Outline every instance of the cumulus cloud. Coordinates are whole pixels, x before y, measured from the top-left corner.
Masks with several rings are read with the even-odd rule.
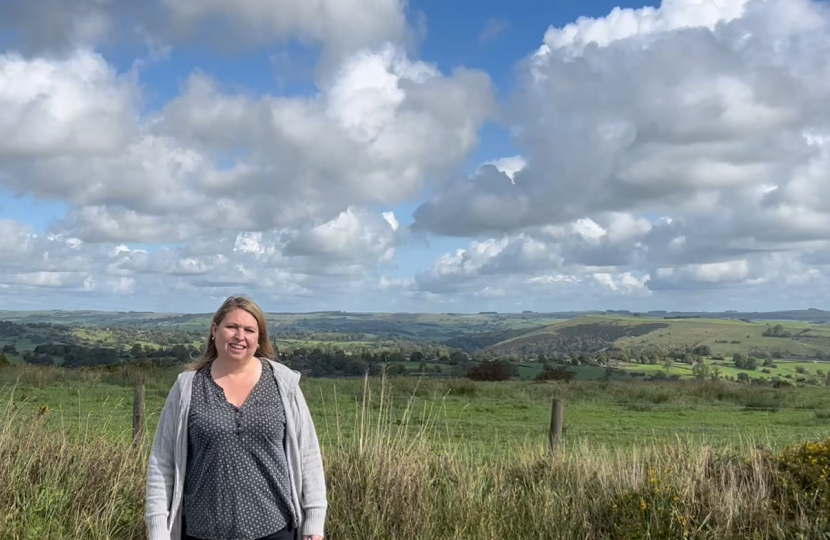
[[[578,284],[588,282],[602,285],[613,291],[643,289],[645,283],[641,280],[635,283],[631,273],[620,270],[627,262],[610,260],[617,251],[616,245],[627,244],[626,240],[621,238],[609,239],[608,233],[593,221],[590,226],[584,223],[576,223],[557,229],[548,228],[474,242],[465,247],[439,257],[429,269],[416,275],[414,287],[418,290],[439,294],[480,291],[487,287],[491,295],[493,290],[509,290],[499,285],[503,280],[519,281],[523,288],[560,283]],[[580,260],[579,254],[591,245],[601,252],[604,248],[613,254],[610,258],[598,256],[593,260]]]
[[[0,182],[16,192],[63,201],[74,207],[61,227],[88,241],[183,241],[201,232],[224,230],[262,230],[329,221],[351,206],[394,205],[419,192],[426,179],[460,163],[478,142],[478,130],[493,108],[490,78],[481,72],[461,70],[444,76],[433,65],[409,59],[401,49],[387,46],[350,57],[315,98],[258,97],[224,91],[216,81],[198,72],[191,76],[182,94],[156,114],[141,117],[131,105],[135,87],[95,53],[80,51],[68,60],[27,60],[11,54],[0,57],[11,68],[5,71],[9,84],[0,85],[0,125],[15,135],[0,142]]]
[[[399,0],[240,0],[231,2],[223,0],[160,0],[171,16],[173,27],[181,32],[192,33],[209,28],[212,36],[217,31],[230,33],[236,43],[260,44],[284,41],[290,37],[322,44],[331,52],[346,53],[387,41],[402,42],[406,37],[405,4]]]
[[[830,233],[826,185],[819,172],[827,166],[827,136],[830,124],[826,103],[830,98],[830,45],[824,37],[830,25],[830,8],[824,3],[807,0],[723,1],[666,0],[660,8],[617,9],[602,19],[586,19],[547,31],[543,45],[525,64],[521,87],[510,103],[506,117],[526,166],[510,175],[493,167],[471,178],[453,178],[415,213],[415,227],[442,234],[464,236],[514,231],[529,227],[563,223],[611,212],[670,216],[686,230],[688,245],[712,235],[735,250],[778,249],[783,244],[813,239]]]
[[[563,245],[551,237],[550,231],[534,231],[480,241],[473,241],[466,247],[441,256],[426,270],[415,275],[414,280],[394,283],[384,282],[386,288],[395,287],[405,291],[409,296],[435,306],[470,305],[488,309],[512,311],[527,309],[551,311],[573,309],[596,309],[600,306],[612,306],[627,302],[641,302],[653,293],[648,287],[648,275],[640,272],[624,271],[614,267],[597,267],[579,264],[566,260]],[[560,236],[571,236],[575,243],[581,237],[574,227],[569,233],[559,232]]]
[[[7,33],[19,34],[19,41],[22,48],[35,53],[54,53],[81,46],[88,46],[100,42],[110,33],[112,25],[112,10],[113,2],[109,0],[42,0],[35,2],[28,0],[4,0],[0,5],[0,35]],[[123,10],[133,0],[119,0]]]
[[[185,244],[161,246],[150,249],[135,246],[131,243],[86,242],[69,235],[41,235],[31,227],[12,220],[0,220],[0,248],[4,255],[0,263],[0,287],[0,294],[19,294],[24,291],[44,288],[76,294],[87,293],[88,299],[107,294],[131,295],[151,293],[157,299],[176,291],[192,299],[204,291],[221,296],[246,291],[253,294],[267,294],[269,298],[306,298],[324,303],[326,299],[349,293],[350,289],[370,290],[376,287],[381,269],[389,266],[397,246],[404,240],[383,216],[350,209],[330,222],[312,227],[256,232],[229,233],[214,237],[203,236]]]
[[[157,298],[222,296],[244,289],[332,308],[326,299],[383,290],[387,300],[409,305],[537,307],[542,303],[644,305],[694,291],[705,304],[758,286],[782,301],[828,297],[827,269],[830,262],[830,108],[830,6],[816,0],[664,0],[660,8],[614,9],[606,16],[548,29],[539,48],[519,64],[516,89],[497,111],[488,74],[459,68],[447,73],[410,55],[404,2],[373,0],[357,9],[352,1],[168,0],[148,3],[74,0],[36,4],[14,0],[0,4],[0,33],[17,47],[0,56],[0,186],[15,194],[64,203],[69,210],[42,233],[20,223],[0,219],[0,291],[5,295],[45,289],[56,295],[128,295],[158,290]],[[270,45],[297,40],[320,47],[323,59],[314,72],[315,90],[302,96],[244,90],[199,70],[183,74],[180,92],[147,111],[140,60],[124,72],[94,47],[129,27],[143,37],[173,44],[219,30],[240,47]],[[490,159],[468,177],[457,172],[478,145],[480,128],[491,117],[506,123],[517,155]],[[457,237],[462,247],[435,259],[419,272],[395,263],[414,231]],[[430,193],[414,214],[414,223],[388,209]],[[485,42],[505,28],[496,21],[485,30]]]
[[[0,5],[0,33],[14,36],[17,47],[29,54],[61,55],[78,47],[89,47],[111,42],[144,42],[149,39],[178,44],[196,39],[209,46],[240,48],[285,43],[291,40],[322,46],[326,55],[334,59],[384,42],[407,43],[415,37],[406,22],[406,4],[400,0],[252,0],[153,0],[148,2],[137,0],[4,0]],[[221,35],[226,38],[218,41],[216,35]]]
[[[116,150],[132,136],[134,111],[133,104],[136,94],[135,82],[128,77],[119,76],[101,55],[85,49],[79,49],[76,53],[65,59],[57,60],[42,58],[26,59],[13,52],[0,55],[0,129],[5,134],[0,140],[0,159],[27,157],[37,158],[59,154],[99,154]]]

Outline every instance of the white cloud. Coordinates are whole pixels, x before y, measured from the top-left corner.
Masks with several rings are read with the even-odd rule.
[[[0,130],[4,135],[0,140],[0,158],[29,157],[41,158],[55,155],[98,154],[117,150],[132,136],[134,111],[133,106],[136,90],[132,81],[127,77],[119,76],[100,54],[82,48],[63,61],[43,58],[26,59],[15,53],[0,54]]]
[[[0,29],[18,49],[0,55],[0,186],[18,195],[65,204],[69,210],[42,233],[27,225],[0,219],[0,289],[19,298],[42,289],[67,298],[126,295],[134,299],[153,289],[159,298],[219,296],[244,289],[331,308],[324,299],[376,297],[364,292],[386,291],[384,300],[411,306],[526,306],[548,302],[652,302],[698,290],[706,302],[761,287],[783,301],[828,297],[827,270],[830,259],[830,109],[830,6],[811,0],[665,0],[659,8],[623,9],[546,31],[541,47],[518,66],[517,90],[496,111],[492,81],[485,73],[459,68],[447,73],[410,55],[405,3],[395,0],[370,0],[371,7],[340,0],[189,0],[142,4],[128,0],[46,0],[46,5],[12,0],[0,4]],[[135,33],[150,44],[149,61],[209,29],[221,31],[230,48],[305,42],[323,51],[318,65],[301,76],[317,86],[303,95],[255,92],[198,70],[180,75],[181,92],[162,103],[139,58],[128,71],[117,69],[94,46]],[[396,264],[413,239],[432,241],[401,226],[408,216],[375,210],[412,202],[422,193],[432,194],[416,211],[413,230],[465,238],[419,272]],[[517,155],[488,160],[469,178],[452,176],[476,149],[482,125],[492,117],[505,124]],[[492,23],[485,41],[504,28]]]
[[[11,32],[18,35],[21,45],[28,50],[39,52],[59,52],[66,49],[93,45],[105,39],[112,30],[113,23],[111,9],[114,2],[107,0],[40,0],[36,2],[29,0],[3,0],[0,4],[0,33]],[[119,0],[118,4],[126,11],[134,0]]]
[[[235,43],[264,44],[283,41],[292,38],[323,44],[330,53],[346,53],[387,41],[400,42],[406,39],[405,3],[399,0],[240,0],[231,2],[223,0],[160,0],[169,12],[174,26],[189,32],[196,32],[207,23],[212,30],[230,33]]]
[[[525,168],[527,164],[522,156],[510,156],[512,157],[501,158],[496,160],[485,162],[485,164],[493,165],[498,170],[503,173],[513,182],[514,182],[515,175]]]
[[[401,50],[388,45],[377,50],[361,52],[347,60],[314,98],[257,97],[223,92],[215,81],[202,74],[192,74],[183,93],[157,114],[141,117],[131,108],[134,86],[126,83],[96,53],[78,52],[68,61],[24,60],[15,56],[3,56],[13,67],[13,84],[0,87],[0,125],[15,136],[0,141],[0,182],[18,193],[63,201],[74,206],[61,227],[84,241],[185,241],[205,232],[229,229],[254,231],[330,220],[353,205],[393,205],[419,192],[426,179],[460,163],[478,142],[478,130],[492,109],[491,80],[483,73],[460,70],[446,77],[429,64],[410,60]]]
[[[614,8],[608,16],[601,18],[580,17],[577,21],[562,28],[550,27],[545,34],[544,43],[536,53],[541,57],[563,50],[572,55],[582,54],[587,46],[592,44],[602,47],[606,47],[618,41],[636,37],[656,36],[674,31],[695,28],[703,28],[714,30],[717,24],[730,21],[743,16],[746,4],[754,0],[663,0],[659,8],[647,7],[635,9]]]
[[[824,103],[830,101],[830,43],[825,38],[830,28],[830,9],[825,3],[806,0],[664,1],[659,8],[617,9],[607,16],[548,30],[542,48],[522,66],[523,76],[503,115],[525,164],[509,174],[486,166],[472,178],[451,179],[416,210],[414,228],[444,235],[469,236],[514,234],[539,227],[553,238],[562,238],[564,259],[591,266],[608,265],[647,272],[662,266],[719,264],[763,253],[798,253],[830,235],[830,190],[824,174],[830,164],[830,116]],[[600,247],[572,238],[572,230]],[[643,216],[664,216],[662,222]]]
[[[613,275],[609,273],[596,273],[592,275],[593,279],[602,285],[614,292],[619,292],[623,294],[630,294],[637,293],[650,294],[646,287],[649,278],[648,274],[640,279],[629,272],[624,273]]]
[[[39,235],[32,228],[10,220],[0,220],[0,248],[5,256],[0,260],[0,294],[16,296],[27,290],[48,288],[58,295],[71,293],[78,306],[112,294],[131,296],[130,302],[165,301],[175,297],[195,303],[202,294],[228,295],[242,292],[295,302],[299,298],[322,309],[334,297],[377,290],[382,268],[388,268],[400,240],[399,234],[384,217],[350,210],[330,222],[301,229],[284,229],[262,232],[244,232],[213,237],[204,236],[180,246],[157,247],[149,250],[128,243],[86,242],[64,235]],[[408,281],[387,282],[393,288]]]
[[[391,225],[385,217],[362,213],[349,209],[333,220],[315,227],[299,232],[290,239],[285,246],[284,253],[290,256],[323,256],[336,260],[344,260],[359,261],[364,259],[388,262],[394,257],[396,241],[396,228]]]

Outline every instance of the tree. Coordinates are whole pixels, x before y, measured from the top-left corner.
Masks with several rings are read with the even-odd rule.
[[[694,355],[707,357],[711,356],[711,348],[707,345],[698,345],[692,351]]]
[[[396,364],[389,367],[386,373],[391,376],[395,376],[406,375],[407,371],[406,367],[402,364]]]
[[[670,371],[674,364],[674,359],[670,356],[668,356],[664,359],[663,364],[664,368],[668,371]]]
[[[753,357],[748,357],[750,358],[747,358],[744,365],[744,369],[749,370],[756,370],[759,364],[758,359]]]
[[[487,381],[504,381],[510,379],[510,366],[505,362],[497,360],[490,362],[485,362],[478,365],[468,371],[467,376],[470,380]]]
[[[403,362],[407,360],[406,356],[400,351],[392,351],[387,354],[386,362],[392,363]]]
[[[350,376],[357,376],[365,374],[368,370],[369,366],[367,362],[361,358],[356,358],[351,360],[345,365],[343,370],[345,375]]]
[[[466,353],[456,350],[451,353],[449,357],[449,363],[453,365],[463,364],[469,360],[469,358]]]
[[[736,368],[743,369],[746,360],[746,356],[739,352],[733,354],[732,359],[734,363]]]
[[[712,367],[711,372],[711,376],[712,380],[719,380],[721,375],[722,371],[720,367],[714,366],[716,367]]]
[[[425,356],[422,351],[418,350],[415,350],[410,354],[409,359],[410,362],[414,362],[419,363],[424,361]]]
[[[184,345],[180,344],[175,344],[169,351],[170,356],[175,357],[178,361],[183,362],[187,361],[189,358],[189,353],[187,349]]]
[[[697,379],[702,380],[707,378],[709,374],[709,366],[704,362],[699,362],[692,367],[693,374]]]
[[[8,345],[4,345],[2,349],[2,353],[13,355],[17,355],[18,353],[15,345],[11,344],[6,344]]]
[[[569,382],[575,378],[576,374],[575,372],[570,370],[563,366],[553,367],[549,365],[545,365],[542,370],[536,375],[535,380],[542,381],[549,380]]]
[[[776,325],[764,331],[762,335],[769,337],[785,338],[789,338],[793,335],[790,331],[785,329],[781,324],[776,324]]]
[[[458,364],[451,367],[450,374],[453,377],[462,377],[466,376],[469,371],[476,366],[471,362],[466,362],[468,363]]]
[[[0,353],[0,367],[4,367],[10,365],[10,362],[7,357],[5,353]]]
[[[738,373],[737,378],[738,382],[741,382],[746,383],[750,382],[750,378],[748,374],[744,373]]]

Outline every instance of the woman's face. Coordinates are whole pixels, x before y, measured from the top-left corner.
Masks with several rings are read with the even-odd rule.
[[[254,356],[258,347],[259,333],[258,324],[254,316],[242,309],[234,309],[226,315],[219,325],[213,327],[212,331],[219,358],[236,362],[245,362]]]

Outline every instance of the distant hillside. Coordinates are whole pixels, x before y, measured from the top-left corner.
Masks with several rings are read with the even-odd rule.
[[[656,331],[670,326],[669,322],[641,322],[634,319],[617,319],[609,317],[587,316],[556,324],[502,341],[484,349],[495,354],[523,354],[587,352],[595,352],[608,348],[620,339],[647,335]]]
[[[266,313],[269,330],[276,338],[313,341],[335,336],[337,342],[349,341],[359,343],[381,340],[438,345],[474,353],[485,350],[500,354],[512,353],[529,354],[556,352],[595,352],[614,345],[639,348],[656,347],[674,348],[707,344],[716,355],[760,350],[807,358],[819,351],[830,353],[830,328],[824,324],[830,320],[830,312],[817,309],[801,309],[765,313],[656,311],[641,313],[625,311],[592,312],[510,313],[483,312],[474,314],[378,313],[353,313],[337,311],[325,311],[310,313]],[[104,329],[203,332],[209,327],[211,314],[156,313],[144,312],[64,311],[0,311],[0,320],[24,324],[48,323]],[[763,336],[766,327],[780,322],[791,329],[786,337]]]
[[[448,340],[443,343],[446,347],[456,348],[468,353],[473,353],[499,343],[507,341],[514,338],[534,332],[534,329],[516,329],[512,330],[458,336]]]
[[[774,324],[770,322],[750,322],[734,320],[691,318],[659,318],[608,316],[586,316],[553,325],[493,344],[484,350],[497,354],[523,354],[585,352],[596,352],[612,346],[636,349],[661,348],[667,350],[708,345],[714,355],[730,356],[735,353],[765,352],[788,357],[814,358],[818,352],[830,355],[830,326],[799,322],[782,323],[788,337],[771,337],[765,334]]]

